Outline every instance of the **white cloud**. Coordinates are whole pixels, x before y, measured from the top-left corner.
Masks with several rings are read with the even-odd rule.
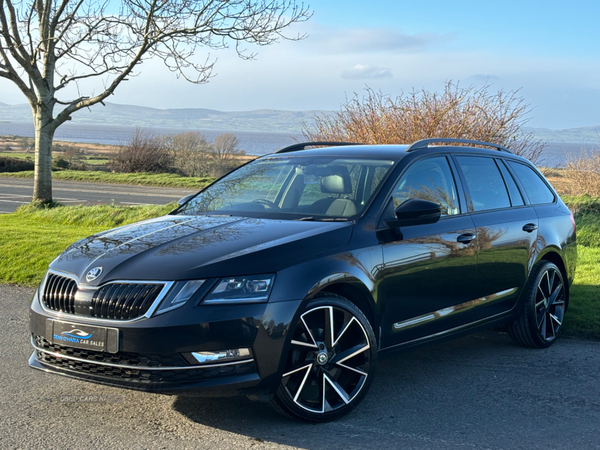
[[[341,74],[342,78],[350,80],[371,79],[392,78],[393,76],[391,68],[368,65],[362,64],[358,64],[349,69],[344,70]]]
[[[422,52],[438,44],[452,40],[457,36],[453,33],[449,34],[427,33],[407,34],[395,29],[369,28],[334,28],[321,25],[317,25],[313,29],[308,31],[308,40],[313,51],[330,54],[383,52],[392,53],[405,53]]]

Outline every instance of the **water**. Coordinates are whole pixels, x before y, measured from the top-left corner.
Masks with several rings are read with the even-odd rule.
[[[196,130],[177,128],[148,128],[156,134],[175,134],[187,131],[200,131],[211,142],[217,135],[227,132],[235,134],[239,141],[239,148],[245,150],[248,155],[262,155],[272,153],[278,149],[296,143],[296,139],[302,141],[302,135],[276,132],[263,132],[200,130]],[[121,145],[125,143],[136,128],[128,127],[94,125],[71,123],[65,123],[59,127],[55,135],[55,139],[70,142],[97,143],[112,145]],[[539,165],[550,167],[559,167],[565,164],[567,157],[572,158],[578,157],[584,148],[591,152],[600,153],[600,145],[575,143],[549,142],[543,153],[542,160]],[[6,123],[0,123],[0,135],[14,135],[30,137],[34,136],[33,124],[20,122]]]
[[[224,133],[231,133],[236,135],[239,141],[239,148],[245,150],[248,155],[263,155],[271,153],[286,146],[297,143],[295,139],[302,140],[300,134],[236,131],[203,130],[178,128],[148,128],[148,130],[158,135],[176,134],[189,131],[200,131],[211,143],[217,135]],[[58,128],[55,134],[55,140],[62,141],[86,143],[97,143],[111,145],[124,145],[134,131],[136,127],[122,126],[111,126],[65,123]],[[13,135],[29,137],[34,137],[34,131],[33,124],[20,122],[0,123],[0,135]]]

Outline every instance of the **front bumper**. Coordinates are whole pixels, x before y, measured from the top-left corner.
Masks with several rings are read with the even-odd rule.
[[[274,393],[279,384],[287,333],[301,301],[241,305],[207,306],[188,305],[165,314],[131,323],[110,322],[107,326],[118,329],[118,347],[116,353],[69,347],[67,343],[55,343],[49,334],[49,320],[67,321],[75,325],[86,325],[85,317],[67,314],[56,314],[43,309],[35,294],[30,311],[31,341],[34,351],[29,360],[31,368],[102,384],[138,390],[175,394],[186,393],[210,396],[233,395],[253,395],[267,398]],[[189,356],[191,352],[228,350],[237,348],[252,348],[252,355],[244,360],[222,363],[196,364]]]

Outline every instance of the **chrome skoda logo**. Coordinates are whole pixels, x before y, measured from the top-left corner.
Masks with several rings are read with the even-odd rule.
[[[92,269],[86,274],[86,279],[89,283],[90,282],[98,278],[101,274],[103,269],[101,268],[103,267],[96,267]]]

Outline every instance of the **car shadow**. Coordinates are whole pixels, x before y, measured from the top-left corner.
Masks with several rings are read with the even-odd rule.
[[[334,422],[322,424],[311,424],[299,422],[281,416],[267,404],[250,401],[244,397],[218,398],[177,397],[172,407],[193,422],[246,436],[257,442],[265,441],[307,448],[377,447],[372,439],[374,434],[412,442],[424,439],[434,442],[438,435],[443,443],[445,429],[460,429],[465,417],[471,419],[466,423],[471,423],[481,417],[493,415],[496,407],[495,402],[482,402],[481,397],[487,397],[498,389],[497,383],[519,364],[527,365],[526,359],[531,358],[531,350],[517,347],[504,332],[489,331],[423,349],[399,353],[379,361],[376,376],[368,394],[360,406],[350,414]]]

